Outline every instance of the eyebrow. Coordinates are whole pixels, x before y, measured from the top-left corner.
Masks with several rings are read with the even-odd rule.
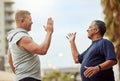
[[[93,27],[95,25],[91,25],[88,27]]]

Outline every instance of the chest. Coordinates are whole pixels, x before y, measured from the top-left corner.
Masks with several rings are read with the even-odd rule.
[[[83,57],[84,59],[88,59],[91,58],[89,59],[99,57],[104,57],[102,46],[103,45],[95,44],[97,43],[93,44],[86,50],[86,51]]]

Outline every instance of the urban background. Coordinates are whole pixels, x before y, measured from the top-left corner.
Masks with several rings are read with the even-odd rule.
[[[91,41],[87,39],[87,34],[86,30],[91,20],[98,19],[104,20],[107,25],[107,32],[105,37],[107,38],[114,43],[116,51],[116,53],[118,57],[118,64],[114,67],[115,77],[116,81],[120,81],[120,1],[118,0],[93,0],[89,2],[88,0],[30,0],[32,1],[24,0],[0,0],[0,81],[13,81],[14,77],[14,75],[10,68],[9,64],[8,63],[7,56],[8,42],[6,38],[7,36],[7,32],[15,27],[15,23],[14,16],[15,11],[19,9],[26,9],[30,11],[32,15],[33,19],[33,25],[32,30],[33,31],[29,32],[35,41],[39,43],[44,38],[42,38],[44,34],[42,27],[46,22],[45,22],[48,17],[52,16],[54,20],[55,24],[55,31],[53,37],[52,43],[48,54],[45,56],[40,56],[41,63],[42,77],[43,81],[81,81],[80,74],[79,75],[80,69],[80,65],[74,63],[71,54],[68,42],[65,36],[67,33],[76,31],[78,36],[77,43],[81,52],[83,51],[90,45]],[[84,43],[86,44],[84,45],[80,45]]]

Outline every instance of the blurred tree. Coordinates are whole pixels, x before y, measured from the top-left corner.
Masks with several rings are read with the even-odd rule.
[[[42,81],[74,81],[74,78],[71,77],[74,75],[69,73],[69,74],[58,72],[60,71],[51,71],[51,72],[47,74],[42,77]]]
[[[107,30],[105,35],[111,40],[109,41],[112,41],[114,43],[117,56],[118,60],[119,74],[119,78],[120,76],[120,0],[101,0],[101,3],[103,8],[103,12],[105,16],[104,20],[107,26]]]

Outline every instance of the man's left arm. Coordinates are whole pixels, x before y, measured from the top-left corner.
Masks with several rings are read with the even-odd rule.
[[[89,67],[85,66],[86,70],[84,73],[84,74],[86,77],[90,77],[94,75],[95,74],[100,71],[105,70],[112,68],[112,65],[113,67],[116,63],[117,65],[116,53],[115,55],[114,47],[112,43],[108,41],[104,41],[102,52],[104,52],[101,54],[104,54],[106,61],[105,61],[102,63],[93,67]]]
[[[14,73],[15,73],[15,67],[14,67],[12,58],[10,50],[8,48],[8,61],[11,68]]]
[[[109,60],[108,60],[98,65],[93,67],[89,67],[85,66],[86,69],[84,73],[84,76],[89,78],[90,77],[94,75],[95,74],[100,71],[109,69],[116,64],[117,64],[117,60],[111,60],[113,59]]]
[[[117,60],[109,59],[111,60],[108,60],[102,63],[103,64],[99,64],[99,66],[98,66],[100,70],[106,70],[110,68],[116,64],[117,64]]]

